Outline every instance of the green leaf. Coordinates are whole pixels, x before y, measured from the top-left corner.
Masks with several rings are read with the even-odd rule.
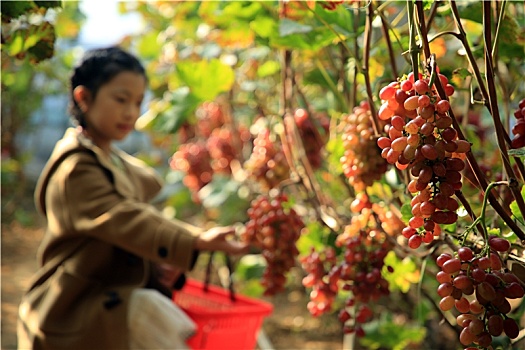
[[[297,242],[297,247],[301,255],[305,255],[310,253],[311,249],[313,248],[319,251],[323,250],[326,245],[326,234],[327,232],[323,226],[321,226],[319,222],[312,222],[307,225],[307,230],[305,230],[306,233],[301,235]]]
[[[6,22],[13,18],[17,18],[21,15],[26,13],[35,8],[35,5],[33,1],[0,1],[0,10],[3,22]]]
[[[159,31],[151,30],[145,34],[141,35],[138,44],[138,51],[143,58],[148,59],[152,59],[158,57],[160,51],[161,51],[163,43],[160,42],[156,39],[159,35]]]
[[[354,33],[354,17],[348,9],[343,6],[339,6],[334,10],[328,10],[321,6],[315,6],[315,14],[320,17],[320,21],[323,25],[327,25],[332,27],[336,32],[346,37],[355,36],[359,35],[361,33]],[[360,16],[363,22],[364,24],[364,16]]]
[[[199,99],[204,100],[214,100],[218,94],[229,91],[233,85],[235,77],[232,68],[222,63],[217,59],[213,59],[209,61],[202,61],[194,62],[188,61],[177,64],[176,70],[181,80],[186,83],[193,95]]]
[[[53,1],[54,0],[48,1],[39,1],[35,0],[34,2],[38,7],[45,8],[51,8],[62,7],[62,2],[61,0],[57,0]]]
[[[265,63],[260,66],[257,70],[257,76],[261,78],[273,75],[279,72],[281,68],[279,62],[275,61],[266,61]]]
[[[293,34],[303,33],[307,33],[313,30],[312,26],[308,25],[304,25],[294,21],[284,18],[279,23],[279,35],[283,37],[286,36]]]
[[[153,130],[162,132],[163,133],[175,133],[185,121],[192,115],[199,104],[203,102],[190,93],[189,87],[182,87],[172,92],[166,94],[167,102],[169,103],[169,107],[159,112],[158,113],[151,122]]]
[[[472,74],[468,69],[464,68],[458,68],[454,70],[452,74],[455,75],[459,76],[460,78],[464,80],[465,79],[468,77],[472,76]]]
[[[327,160],[329,165],[329,169],[337,174],[342,174],[343,170],[342,165],[340,159],[344,154],[345,148],[342,137],[337,138],[333,138],[329,140],[326,146],[326,149],[329,153]]]
[[[471,1],[467,2],[458,2],[457,7],[458,5],[458,10],[460,14],[460,18],[463,20],[470,20],[481,24],[483,20],[483,13],[482,2],[478,1]]]
[[[412,347],[416,344],[420,344],[424,341],[426,334],[426,329],[423,325],[415,324],[408,324],[393,319],[390,313],[381,313],[380,319],[368,323],[363,325],[363,329],[365,330],[365,337],[359,339],[359,343],[369,349],[377,349],[382,348],[386,349],[399,350],[407,349]]]
[[[257,35],[263,38],[267,38],[271,36],[275,32],[277,28],[277,24],[275,20],[271,18],[263,16],[259,16],[254,20],[250,22],[250,29],[254,31]]]
[[[239,193],[240,183],[234,180],[229,177],[214,173],[212,181],[200,190],[198,194],[201,200],[203,205],[214,218],[219,225],[231,225],[237,222],[242,222],[246,220],[246,212],[249,207],[249,200],[240,198]]]
[[[270,39],[270,45],[278,48],[299,49],[317,51],[334,43],[334,41],[338,39],[337,35],[332,31],[326,27],[322,26],[306,33],[297,33],[284,36],[272,36]]]
[[[516,18],[507,12],[499,28],[499,34],[497,43],[499,56],[509,59],[514,59],[517,57],[523,57],[524,52],[523,41],[524,39],[522,30],[517,22]],[[521,38],[519,37],[521,32]]]
[[[516,201],[517,200],[515,200],[511,202],[510,207],[512,213],[515,219],[519,221],[523,225],[525,225],[525,221],[523,216],[520,210]],[[522,186],[521,192],[520,192],[522,197],[525,198],[525,186]]]
[[[406,203],[402,205],[401,210],[402,217],[401,218],[403,222],[408,223],[409,220],[413,217],[412,210],[410,203]]]
[[[232,19],[232,18],[243,19],[251,19],[255,17],[260,11],[262,7],[257,1],[244,1],[246,2],[238,1],[232,1],[227,4],[224,8],[222,14],[225,18]]]
[[[389,283],[391,291],[400,290],[404,293],[407,293],[411,285],[419,282],[419,270],[411,257],[407,257],[400,261],[394,251],[390,251],[385,258],[385,265],[383,268],[382,275]],[[387,269],[387,266],[391,266],[394,270],[391,274]]]

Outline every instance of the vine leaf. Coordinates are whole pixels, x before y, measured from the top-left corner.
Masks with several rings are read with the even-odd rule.
[[[385,265],[383,271],[383,276],[389,283],[391,290],[400,290],[404,293],[407,293],[410,288],[411,284],[417,284],[420,278],[420,273],[414,261],[408,257],[401,260],[397,257],[394,251],[390,251],[384,259]],[[394,270],[392,273],[386,272],[387,266],[391,266]]]
[[[454,70],[452,74],[455,75],[457,75],[463,80],[470,76],[472,76],[472,74],[468,69],[464,68],[458,68]]]
[[[523,225],[525,225],[525,221],[523,216],[522,215],[517,203],[515,199],[510,205],[510,208],[512,213],[516,220],[517,220]],[[521,192],[522,197],[524,197],[525,199],[525,186],[523,186]],[[521,149],[521,150],[525,152],[525,149]],[[510,156],[510,151],[509,154]]]
[[[280,21],[279,26],[279,35],[284,37],[293,34],[303,33],[307,33],[311,31],[313,29],[312,26],[308,25],[304,25],[294,21],[285,18]]]
[[[217,59],[213,59],[208,61],[203,60],[198,62],[181,62],[177,64],[177,72],[182,81],[186,83],[193,95],[202,100],[212,100],[216,98],[218,94],[230,90],[234,82],[234,73],[231,67],[223,63]]]

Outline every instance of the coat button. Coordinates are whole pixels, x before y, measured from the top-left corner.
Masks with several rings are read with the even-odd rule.
[[[167,248],[163,247],[160,247],[158,250],[158,252],[159,256],[164,258],[167,257],[168,253],[168,252]]]

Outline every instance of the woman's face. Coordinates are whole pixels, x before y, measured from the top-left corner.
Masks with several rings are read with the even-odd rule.
[[[100,87],[95,98],[90,100],[86,103],[87,107],[85,114],[88,135],[93,139],[94,143],[103,149],[109,150],[112,141],[124,139],[134,128],[135,123],[139,117],[146,87],[146,79],[142,74],[129,71],[123,71],[104,84]]]

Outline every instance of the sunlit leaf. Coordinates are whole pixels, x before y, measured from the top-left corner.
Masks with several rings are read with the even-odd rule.
[[[230,27],[225,30],[217,31],[210,35],[210,38],[216,41],[220,46],[229,48],[242,49],[252,46],[254,39],[255,35],[250,29],[249,24],[240,22],[238,22],[237,25]]]
[[[326,232],[324,227],[317,222],[312,222],[307,225],[307,228],[297,241],[297,247],[301,255],[305,255],[310,253],[311,249],[313,248],[319,251],[325,247],[326,241]]]
[[[151,128],[156,131],[159,131],[163,133],[175,133],[185,121],[192,116],[196,108],[202,101],[191,94],[191,93],[188,87],[182,87],[178,89],[166,94],[167,100],[161,102],[164,105],[168,104],[153,112],[153,115],[150,114],[147,128]]]
[[[156,31],[150,31],[140,37],[138,45],[138,51],[142,57],[147,58],[154,58],[158,56],[161,51],[162,45],[164,43],[159,43],[157,39],[159,33]]]
[[[329,168],[336,174],[342,174],[343,172],[342,165],[340,159],[344,155],[345,149],[344,144],[342,138],[332,138],[327,144],[326,149],[329,153],[328,158]]]
[[[422,325],[414,323],[415,324],[407,324],[404,322],[397,321],[388,314],[386,313],[382,313],[379,320],[374,320],[364,325],[363,328],[365,331],[365,337],[359,338],[359,342],[368,349],[380,349],[380,348],[396,350],[402,350],[411,348],[415,348],[415,344],[419,344],[424,341],[426,333],[426,328]]]
[[[188,61],[178,63],[176,69],[181,80],[189,87],[192,94],[199,99],[204,100],[213,100],[219,94],[230,90],[234,81],[234,73],[232,68],[222,63],[217,59],[213,59],[208,61],[200,61],[196,62]]]
[[[224,17],[233,18],[237,18],[252,19],[260,12],[262,7],[260,3],[256,1],[231,1],[225,6],[222,13]]]
[[[401,215],[402,215],[401,219],[406,223],[413,217],[412,210],[410,203],[406,203],[402,205],[401,210]]]
[[[385,258],[385,266],[383,269],[383,276],[389,283],[391,291],[398,290],[402,291],[404,293],[408,292],[412,284],[418,283],[420,275],[420,273],[414,261],[409,257],[400,260],[393,251],[390,251]],[[392,272],[387,271],[387,266],[393,267],[394,271]]]
[[[86,15],[80,11],[79,4],[81,3],[74,1],[66,1],[63,5],[62,9],[57,12],[55,23],[56,36],[63,38],[75,38],[78,36],[81,27],[84,23],[86,19]]]
[[[510,203],[510,207],[512,214],[516,220],[518,220],[523,225],[525,225],[525,221],[523,216],[516,201],[517,200],[513,200],[511,204]],[[525,186],[522,186],[521,193],[522,198],[525,198]]]
[[[277,27],[277,24],[275,20],[268,17],[265,17],[261,16],[250,22],[250,28],[259,36],[263,38],[267,38],[275,32]]]
[[[261,65],[257,70],[257,76],[262,78],[263,77],[270,76],[280,71],[281,67],[279,63],[276,61],[267,61]]]

